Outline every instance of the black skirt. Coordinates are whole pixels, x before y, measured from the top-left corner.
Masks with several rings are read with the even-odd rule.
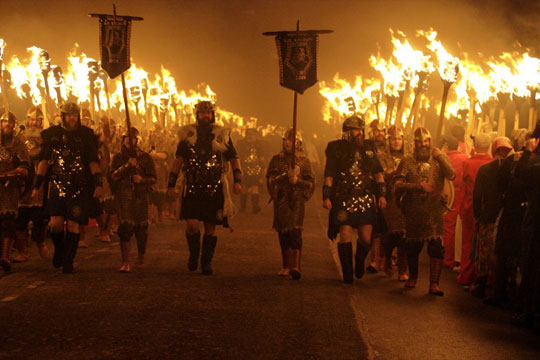
[[[183,198],[181,204],[180,219],[185,220],[194,219],[208,223],[218,225],[223,225],[224,218],[223,214],[224,204],[224,197],[223,192],[221,189],[211,196],[201,194],[201,196],[187,196]]]
[[[341,205],[341,201],[332,201],[333,205],[329,215],[328,237],[331,239],[335,239],[338,235],[340,226],[346,225],[354,227],[362,225],[378,225],[378,217],[374,198],[369,207],[367,206],[360,210],[352,211]]]

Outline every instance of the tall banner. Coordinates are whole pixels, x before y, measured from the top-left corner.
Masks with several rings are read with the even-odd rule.
[[[111,79],[116,77],[130,68],[130,41],[131,19],[127,17],[100,16],[100,33],[99,31],[100,41],[101,65]]]
[[[279,58],[280,78],[280,85],[287,88],[302,94],[305,90],[314,85],[317,81],[317,63],[318,35],[314,34],[298,34],[291,32],[287,34],[279,34],[275,39]]]

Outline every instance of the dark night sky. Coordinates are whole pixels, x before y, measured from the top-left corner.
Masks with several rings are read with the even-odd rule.
[[[209,0],[190,1],[144,0],[116,0],[119,14],[143,16],[145,20],[134,24],[132,34],[132,55],[134,62],[151,72],[158,71],[160,64],[171,70],[179,88],[185,89],[194,88],[200,82],[207,82],[218,95],[218,104],[227,109],[246,116],[258,116],[262,121],[284,124],[290,120],[292,109],[292,91],[279,87],[276,49],[273,39],[261,35],[263,31],[293,29],[299,17],[303,29],[333,29],[335,33],[320,38],[319,80],[331,80],[336,71],[347,80],[353,80],[356,74],[374,75],[368,64],[368,56],[377,52],[378,43],[384,56],[391,50],[389,27],[404,31],[412,37],[416,29],[434,28],[449,50],[457,54],[462,50],[472,53],[479,51],[493,56],[504,50],[511,50],[511,45],[518,39],[535,44],[538,7],[529,1],[427,1],[423,0],[401,1],[294,1],[275,0],[271,1]],[[26,0],[0,0],[0,35],[7,43],[6,55],[15,53],[24,56],[26,47],[34,45],[47,49],[53,59],[64,59],[76,41],[83,51],[92,57],[98,58],[98,20],[87,17],[90,12],[102,13],[112,11],[112,1],[52,0],[48,1]],[[317,84],[300,97],[299,118],[301,128],[316,129],[321,120],[320,113],[322,101]]]

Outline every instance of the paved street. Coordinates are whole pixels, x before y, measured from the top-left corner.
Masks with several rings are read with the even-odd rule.
[[[187,248],[180,223],[152,225],[146,268],[126,274],[119,273],[120,257],[117,237],[112,244],[99,242],[91,229],[88,235],[89,249],[78,249],[75,275],[65,275],[53,268],[49,261],[41,260],[32,246],[30,262],[13,266],[14,274],[0,277],[0,359],[69,359],[151,359],[474,359],[540,359],[540,337],[509,324],[510,313],[486,306],[456,285],[451,271],[444,271],[442,285],[447,294],[441,298],[427,295],[428,267],[423,264],[417,289],[404,292],[403,284],[382,274],[370,275],[350,286],[341,283],[333,245],[325,238],[326,215],[316,196],[309,204],[304,240],[303,279],[297,281],[276,277],[281,262],[277,235],[271,229],[271,206],[263,206],[263,215],[240,214],[231,221],[235,231],[220,230],[214,265],[215,275],[211,277],[189,272],[186,266]],[[135,242],[131,251],[135,256]]]

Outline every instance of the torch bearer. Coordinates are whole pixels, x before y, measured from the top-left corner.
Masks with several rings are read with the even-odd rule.
[[[448,74],[446,71],[441,74],[441,78],[443,82],[444,87],[438,124],[435,141],[435,146],[438,146],[442,134],[442,130],[444,122],[445,114],[445,110],[449,92],[451,86],[457,79],[459,71],[459,63],[456,63],[454,68],[449,70],[453,70],[453,73]]]
[[[113,14],[90,14],[89,16],[99,18],[100,26],[100,42],[101,64],[102,68],[106,71],[111,79],[115,78],[116,76],[121,75],[126,119],[126,127],[130,148],[134,151],[129,112],[128,100],[124,72],[130,68],[131,64],[129,44],[130,40],[131,25],[131,21],[140,21],[144,19],[140,17],[124,16],[118,16],[116,13],[116,7],[113,3]]]
[[[293,110],[293,124],[292,129],[293,135],[292,148],[291,169],[295,168],[296,135],[297,123],[297,105],[298,93],[303,94],[305,90],[314,85],[317,81],[317,61],[318,39],[319,34],[331,33],[334,31],[328,30],[316,30],[300,31],[300,24],[298,20],[296,26],[296,31],[288,31],[266,32],[262,35],[267,35],[276,36],[275,40],[277,46],[280,71],[280,85],[290,89],[294,91]]]

